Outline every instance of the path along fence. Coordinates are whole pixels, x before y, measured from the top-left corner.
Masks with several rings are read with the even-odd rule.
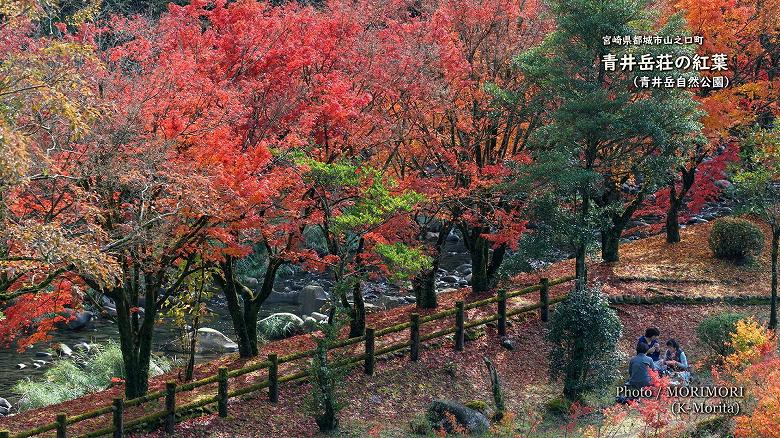
[[[181,418],[209,405],[217,404],[219,417],[226,417],[228,413],[228,399],[268,388],[268,398],[271,403],[278,402],[280,384],[306,380],[310,375],[309,367],[284,375],[279,376],[279,365],[314,356],[314,348],[279,357],[277,354],[269,354],[267,360],[234,370],[221,367],[217,374],[205,378],[180,385],[172,381],[167,382],[164,390],[157,390],[135,399],[114,398],[113,404],[73,416],[62,413],[57,415],[56,421],[11,435],[9,431],[0,431],[0,438],[25,438],[56,430],[57,438],[65,438],[71,425],[111,414],[111,425],[79,436],[87,438],[109,435],[121,438],[127,430],[161,422],[167,433],[174,433],[177,415]],[[364,373],[373,375],[376,357],[408,348],[410,361],[419,360],[420,343],[453,334],[455,351],[464,350],[465,333],[467,329],[495,322],[499,336],[506,336],[507,318],[537,310],[542,321],[547,322],[549,307],[566,299],[568,294],[550,300],[549,291],[551,287],[572,281],[575,277],[564,277],[555,280],[541,279],[540,283],[512,292],[500,291],[493,297],[468,303],[457,301],[454,308],[423,316],[413,312],[408,321],[380,329],[367,328],[364,336],[342,340],[331,345],[330,351],[364,342],[365,353],[349,356],[330,364],[337,368],[353,366],[363,362]],[[130,420],[125,419],[125,409],[165,398],[164,409]],[[182,404],[177,404],[177,394],[209,385],[217,383],[217,393]],[[263,369],[267,370],[267,378],[249,385],[230,390],[230,380]],[[509,299],[528,294],[539,291],[539,303],[509,310],[506,303]],[[394,343],[378,348],[376,342],[378,338],[406,330],[410,331],[408,340]],[[496,304],[496,312],[484,317],[467,322],[464,314],[467,310],[485,307]],[[421,328],[424,324],[454,317],[454,325],[421,335]]]

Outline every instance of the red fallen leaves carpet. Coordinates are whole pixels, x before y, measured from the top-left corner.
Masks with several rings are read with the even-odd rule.
[[[503,379],[509,408],[516,407],[528,383],[545,382],[547,373],[546,356],[548,349],[543,340],[541,324],[533,319],[522,324],[516,323],[508,331],[518,347],[510,353],[499,346],[494,331],[488,327],[487,336],[468,343],[465,353],[454,353],[449,346],[421,353],[421,361],[413,365],[401,358],[378,362],[375,377],[366,377],[356,370],[348,377],[347,392],[352,396],[343,416],[347,419],[369,419],[379,425],[396,424],[420,412],[429,400],[436,397],[463,399],[488,399],[487,385],[482,356],[492,357]],[[683,243],[667,245],[660,235],[621,246],[621,261],[613,264],[591,263],[589,269],[594,281],[605,282],[605,291],[610,294],[647,295],[673,287],[672,294],[765,294],[768,289],[768,276],[764,269],[747,270],[712,258],[706,243],[709,224],[683,229]],[[183,422],[176,431],[178,436],[201,436],[206,429],[214,436],[254,436],[258,433],[309,436],[317,429],[313,421],[303,413],[302,404],[307,387],[294,384],[281,386],[279,406],[272,406],[265,401],[265,391],[245,400],[231,400],[229,419],[219,419],[212,415]],[[736,308],[724,306],[646,306],[626,305],[617,307],[625,326],[621,348],[630,353],[636,339],[648,325],[660,327],[663,338],[674,337],[695,357],[700,348],[696,342],[694,328],[706,315]],[[83,398],[1,419],[0,427],[16,431],[32,428],[53,420],[57,412],[66,412],[73,415],[110,403],[112,398],[121,395],[121,387],[116,387]],[[212,375],[221,365],[234,369],[263,358],[269,353],[287,354],[314,346],[310,337],[305,335],[266,344],[259,359],[241,360],[231,355],[196,367],[196,379]],[[556,278],[571,274],[574,265],[570,260],[554,264],[541,272],[515,277],[512,289],[537,282],[540,277]],[[368,326],[383,327],[407,320],[410,313],[417,311],[412,305],[368,315]],[[455,301],[479,299],[464,289],[440,295],[440,309],[452,308]],[[106,418],[73,424],[73,430],[82,432],[106,425]],[[166,380],[178,378],[174,372],[151,380],[150,391],[162,388]],[[214,384],[194,391],[181,399],[215,392]],[[127,417],[132,418],[151,412],[150,407],[129,409]],[[738,309],[765,317],[766,310],[763,306]],[[405,332],[381,340],[377,348],[407,336]],[[244,376],[244,383],[264,378],[264,372]],[[553,289],[551,295],[557,296],[568,291],[566,284]],[[474,309],[466,317],[473,319],[484,312]],[[284,375],[294,364],[286,364],[279,371]],[[765,254],[759,262],[759,267],[768,264]],[[359,343],[351,349],[357,352],[363,348]]]

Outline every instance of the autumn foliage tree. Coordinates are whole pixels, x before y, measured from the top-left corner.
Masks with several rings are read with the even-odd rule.
[[[497,92],[503,89],[524,97],[522,74],[512,65],[514,56],[540,40],[542,26],[537,14],[541,7],[538,2],[490,1],[483,2],[419,2],[410,20],[400,23],[391,23],[384,38],[398,45],[386,49],[392,56],[388,72],[391,78],[403,78],[393,95],[393,111],[396,118],[395,137],[387,163],[411,187],[428,197],[429,203],[417,213],[425,234],[430,231],[439,232],[439,238],[430,248],[431,254],[437,261],[446,237],[453,228],[459,231],[470,254],[472,265],[472,290],[478,294],[494,287],[497,272],[508,250],[515,246],[526,222],[522,216],[522,202],[513,197],[505,184],[510,166],[527,164],[526,142],[529,131],[540,122],[539,115],[520,100],[501,99]],[[435,260],[433,267],[416,280],[418,296],[424,301],[433,294],[435,270],[438,265]]]
[[[666,208],[666,240],[671,243],[680,241],[679,217],[683,209],[696,211],[704,201],[715,199],[721,190],[712,183],[723,178],[726,165],[737,157],[735,153],[739,146],[740,130],[755,124],[765,127],[770,125],[776,114],[777,80],[780,74],[779,27],[780,2],[772,1],[744,0],[724,2],[714,1],[680,0],[669,3],[668,13],[683,13],[691,33],[703,37],[703,43],[697,50],[701,55],[724,54],[728,56],[728,71],[718,73],[727,77],[731,85],[719,90],[700,88],[695,96],[705,113],[702,119],[705,142],[700,142],[680,152],[668,187],[660,192],[656,204]],[[703,75],[711,75],[705,71]]]

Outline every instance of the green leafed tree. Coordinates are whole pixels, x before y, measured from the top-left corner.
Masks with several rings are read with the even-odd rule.
[[[622,334],[622,324],[614,309],[610,308],[607,298],[597,286],[592,288],[576,288],[567,300],[557,305],[550,319],[547,340],[553,345],[549,355],[550,361],[550,375],[552,380],[563,379],[564,395],[568,400],[579,401],[585,394],[603,392],[617,377],[617,371],[623,358],[618,348],[618,342]]]
[[[326,163],[306,158],[300,163],[309,169],[304,179],[311,185],[319,222],[314,226],[319,228],[327,243],[328,256],[323,258],[336,278],[335,292],[340,305],[347,309],[351,318],[350,325],[350,337],[362,336],[365,329],[365,306],[362,290],[362,282],[372,276],[383,275],[392,280],[407,280],[431,264],[431,259],[420,249],[406,245],[415,229],[410,213],[414,207],[424,200],[423,196],[414,191],[400,189],[395,181],[373,168],[345,162]]]
[[[522,73],[547,97],[542,104],[547,108],[548,122],[536,130],[532,138],[537,164],[554,171],[554,193],[560,196],[559,203],[569,209],[578,228],[582,228],[595,213],[602,218],[600,225],[602,258],[606,261],[617,261],[621,234],[647,195],[654,192],[669,180],[668,171],[680,148],[690,147],[700,136],[699,110],[689,91],[677,88],[636,88],[634,76],[658,76],[663,80],[684,74],[678,71],[640,71],[637,63],[631,72],[619,62],[625,56],[633,56],[636,63],[644,56],[668,55],[673,59],[682,54],[692,55],[688,46],[621,46],[605,45],[604,36],[681,35],[685,33],[685,24],[680,16],[673,16],[660,28],[651,1],[552,0],[550,6],[557,28],[538,46],[520,56],[518,62]],[[576,252],[578,277],[584,279],[587,236],[581,232]],[[608,54],[618,59],[614,72],[604,60]]]
[[[739,207],[742,212],[751,214],[768,224],[772,232],[771,247],[771,305],[769,326],[774,329],[777,325],[778,256],[780,242],[780,128],[775,126],[771,128],[757,128],[750,132],[743,140],[741,148],[741,163],[734,176],[736,197]]]

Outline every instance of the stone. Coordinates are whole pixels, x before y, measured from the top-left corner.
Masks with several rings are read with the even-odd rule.
[[[698,216],[695,216],[691,218],[686,222],[687,225],[700,224],[706,223],[708,222],[707,220],[703,218]]]
[[[466,284],[471,285],[473,276],[472,277],[472,273],[469,273],[464,279],[466,282]]]
[[[456,243],[460,241],[460,237],[457,233],[453,232],[450,232],[447,237],[446,240],[448,242],[452,243]]]
[[[379,305],[383,307],[387,310],[409,304],[404,298],[400,297],[390,296],[384,295],[379,298]]]
[[[427,232],[426,235],[426,240],[431,241],[437,241],[439,237],[439,233],[437,232]]]
[[[234,352],[238,351],[238,344],[219,331],[212,328],[205,327],[197,329],[197,337],[196,350],[200,353],[219,353]]]
[[[85,352],[87,353],[91,351],[92,346],[89,344],[85,342],[80,342],[76,344],[75,344],[73,348],[80,351]]]
[[[12,405],[4,398],[0,397],[0,416],[6,416],[10,414],[11,413]]]
[[[57,322],[55,326],[62,329],[75,330],[80,330],[88,327],[94,316],[93,312],[87,311],[77,311],[73,309],[66,309],[58,314],[61,316],[67,319],[66,320]]]
[[[320,284],[310,284],[303,288],[298,295],[298,304],[301,306],[300,311],[301,314],[309,314],[318,310],[326,303],[329,301],[329,295]]]
[[[72,356],[73,352],[71,348],[67,345],[63,343],[58,343],[54,348],[55,352],[57,352],[60,357],[68,357]]]
[[[457,277],[453,275],[446,275],[441,278],[442,281],[446,283],[455,284],[453,283],[458,283],[459,280],[458,277]]]
[[[53,354],[51,352],[39,351],[35,354],[36,357],[51,358],[53,357]]]
[[[442,429],[449,433],[455,433],[460,430],[464,430],[468,433],[473,434],[483,434],[489,431],[490,424],[485,415],[458,402],[445,400],[434,400],[428,406],[427,413],[427,417],[432,426],[438,429]],[[454,419],[457,424],[451,424],[451,419]]]
[[[258,322],[258,331],[263,334],[266,338],[273,340],[282,339],[303,333],[304,320],[297,316],[291,313],[282,312],[280,313],[275,313],[265,318]]]
[[[40,359],[35,359],[37,360],[33,360],[33,364],[34,363],[38,364],[42,366],[48,364],[48,362]]]
[[[298,304],[299,302],[300,291],[295,291],[286,286],[285,291],[272,291],[264,303],[273,304]]]
[[[472,265],[469,263],[464,263],[455,268],[455,271],[463,275],[464,275],[468,274],[472,272]]]
[[[23,369],[27,368],[27,365],[22,363],[20,363],[16,365],[16,368],[20,370]]]
[[[310,332],[314,331],[318,329],[320,324],[317,320],[310,316],[304,316],[303,319],[303,327],[305,331]]]
[[[411,304],[416,303],[417,299],[415,296],[404,296],[403,298],[406,302]]]
[[[515,349],[515,346],[513,341],[507,337],[506,336],[502,336],[500,340],[501,342],[502,347],[510,351]]]
[[[312,318],[319,322],[327,322],[328,318],[328,316],[322,313],[316,312],[312,312],[310,316]]]

